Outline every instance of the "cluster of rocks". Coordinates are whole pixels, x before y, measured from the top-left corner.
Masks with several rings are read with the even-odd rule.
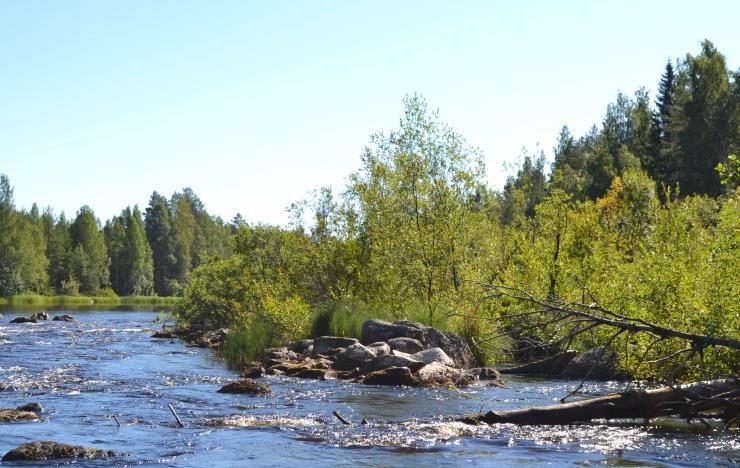
[[[375,385],[438,386],[464,386],[479,380],[486,380],[500,385],[500,376],[495,369],[475,367],[476,361],[467,343],[460,337],[411,321],[386,322],[381,320],[369,320],[363,324],[361,340],[346,337],[326,336],[291,343],[284,347],[265,349],[263,361],[243,370],[242,380],[228,385],[244,388],[246,392],[254,393],[251,379],[260,377],[263,373],[271,375],[284,375],[301,378],[324,379],[334,378]],[[222,392],[233,391],[232,387],[223,387]]]
[[[573,350],[569,350],[526,364],[501,370],[502,374],[532,375],[537,376],[571,379],[605,380],[620,379],[624,377],[618,369],[618,356],[613,350],[597,347],[582,353]]]
[[[17,317],[11,320],[10,323],[37,323],[40,321],[49,321],[49,315],[45,312],[41,311],[33,314],[29,317]],[[74,321],[74,317],[71,316],[71,315],[65,314],[53,316],[53,321]]]
[[[207,330],[202,326],[192,326],[186,329],[164,330],[154,333],[151,338],[179,338],[187,342],[189,346],[193,347],[210,348],[215,349],[221,346],[229,333],[229,328],[221,328],[214,330]]]

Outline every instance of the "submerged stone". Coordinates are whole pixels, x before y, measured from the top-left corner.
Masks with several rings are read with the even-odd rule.
[[[96,459],[113,457],[123,455],[114,451],[64,444],[51,441],[36,441],[18,446],[5,454],[1,461],[36,461],[60,459],[72,458],[85,459]]]
[[[366,375],[362,382],[369,385],[381,385],[404,386],[413,386],[417,384],[416,380],[408,367],[390,367],[388,368],[372,372]]]
[[[64,315],[60,315],[54,316],[53,321],[73,321],[75,320],[73,316],[66,314],[62,314]]]
[[[34,412],[20,409],[4,409],[0,408],[0,423],[15,422],[19,422],[38,421],[41,419],[39,415]]]
[[[268,385],[260,383],[250,379],[241,379],[224,386],[218,390],[218,393],[224,393],[241,394],[245,393],[252,394],[260,394],[265,395],[271,393],[271,389]]]

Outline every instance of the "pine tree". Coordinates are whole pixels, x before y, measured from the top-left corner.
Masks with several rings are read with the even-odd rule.
[[[72,257],[72,262],[74,278],[79,282],[80,292],[84,294],[94,295],[99,293],[102,288],[109,285],[109,261],[104,236],[100,229],[99,224],[91,208],[84,205],[79,211],[70,229],[73,252]]]
[[[681,192],[686,195],[695,193],[717,196],[723,191],[718,175],[714,168],[721,162],[725,161],[736,136],[737,129],[729,129],[727,123],[729,119],[730,87],[729,76],[724,56],[720,54],[710,41],[705,40],[702,44],[702,52],[697,57],[687,56],[685,70],[686,75],[687,97],[683,106],[686,121],[679,136],[681,149],[682,165],[682,173],[680,178]]]
[[[134,206],[133,212],[127,212],[126,232],[127,250],[129,262],[129,269],[126,284],[126,293],[132,295],[150,295],[153,290],[153,270],[152,251],[147,241],[143,220],[138,206]]]
[[[173,245],[173,237],[171,221],[172,215],[167,199],[154,191],[150,199],[149,205],[145,211],[145,227],[147,239],[152,251],[154,290],[157,295],[168,296],[173,294],[171,287],[175,259]]]

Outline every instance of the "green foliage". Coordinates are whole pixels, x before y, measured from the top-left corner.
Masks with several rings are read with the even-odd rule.
[[[720,163],[717,165],[715,169],[719,175],[721,184],[725,186],[730,191],[734,190],[740,183],[740,158],[734,154],[728,156],[726,164]]]
[[[98,222],[91,208],[84,206],[78,212],[76,218],[70,228],[70,232],[72,244],[72,269],[74,278],[79,281],[81,294],[96,295],[104,287],[109,285],[109,269],[110,261],[108,256],[104,237]]]

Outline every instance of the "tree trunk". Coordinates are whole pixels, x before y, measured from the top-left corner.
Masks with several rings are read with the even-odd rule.
[[[690,418],[698,416],[700,412],[712,410],[724,410],[725,419],[728,423],[735,418],[740,407],[740,380],[734,378],[699,382],[678,386],[669,386],[648,390],[633,390],[569,403],[496,412],[491,411],[474,416],[466,417],[460,420],[470,424],[489,423],[510,423],[523,425],[554,424],[567,424],[590,421],[594,419],[638,418],[648,419],[660,416],[678,416]]]

